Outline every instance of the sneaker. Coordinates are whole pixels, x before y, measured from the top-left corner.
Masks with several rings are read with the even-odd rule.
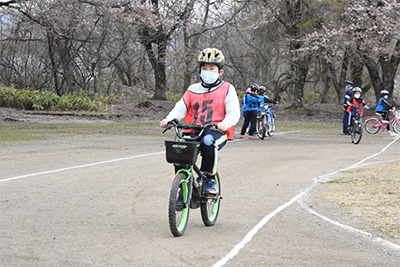
[[[243,139],[244,137],[244,135],[240,135],[239,138],[239,139]]]
[[[179,188],[179,193],[178,193],[179,195],[176,201],[176,211],[182,211],[183,209],[183,192],[181,188]]]
[[[212,194],[216,195],[218,192],[215,180],[214,178],[208,178],[206,184],[204,191],[205,194]]]
[[[249,135],[248,139],[249,138],[250,139],[254,139],[255,137],[254,133],[253,135]]]

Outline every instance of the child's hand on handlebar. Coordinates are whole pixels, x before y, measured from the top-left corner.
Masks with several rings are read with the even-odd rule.
[[[160,127],[163,128],[167,128],[169,120],[165,119],[164,118],[161,122],[160,120]]]
[[[221,122],[219,122],[217,126],[218,130],[218,131],[222,132],[226,132],[227,128],[227,125],[225,123]]]

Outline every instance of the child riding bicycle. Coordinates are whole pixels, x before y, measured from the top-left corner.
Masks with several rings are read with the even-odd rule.
[[[347,108],[347,112],[349,112],[351,114],[349,128],[350,130],[353,126],[353,117],[357,116],[353,110],[354,109],[352,105],[356,106],[357,107],[364,107],[368,108],[368,107],[365,102],[365,101],[361,96],[362,91],[360,87],[355,87],[353,90],[353,97],[348,101],[347,102],[348,107]],[[363,113],[363,108],[362,108],[358,111],[358,115],[362,117]]]
[[[223,73],[224,56],[220,50],[213,48],[207,48],[202,50],[198,57],[200,80],[202,82],[193,84],[189,87],[182,97],[175,105],[165,119],[160,122],[160,126],[165,129],[168,125],[168,122],[176,119],[179,121],[184,118],[186,124],[197,124],[204,125],[210,123],[218,124],[218,131],[213,131],[209,129],[205,130],[200,143],[200,148],[202,159],[200,170],[207,174],[207,180],[204,192],[210,194],[216,194],[217,190],[214,176],[217,172],[218,152],[227,142],[226,130],[235,125],[238,121],[240,117],[240,110],[239,101],[234,86],[227,82],[221,80],[220,78]],[[196,134],[193,131],[187,134]]]
[[[376,108],[376,112],[382,115],[383,115],[383,123],[388,123],[388,119],[389,111],[394,107],[386,101],[389,95],[389,93],[387,90],[383,90],[380,92],[381,96]]]

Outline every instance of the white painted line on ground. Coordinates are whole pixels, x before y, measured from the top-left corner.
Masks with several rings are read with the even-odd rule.
[[[317,185],[321,179],[321,178],[325,178],[342,171],[350,169],[361,164],[367,160],[372,158],[382,153],[399,139],[397,136],[396,139],[383,148],[380,152],[374,154],[374,155],[370,156],[351,166],[334,172],[320,177],[314,178],[312,184],[301,193],[297,195],[289,201],[276,209],[263,218],[256,226],[251,229],[241,242],[236,245],[226,256],[213,265],[213,267],[220,267],[224,265],[231,259],[236,256],[241,249],[247,244],[258,231],[260,229],[272,218],[280,212],[286,208],[305,195]]]
[[[289,133],[293,133],[305,131],[303,130],[294,130],[296,131],[292,131],[282,132],[276,133],[273,135],[284,135]],[[228,140],[230,141],[228,142],[233,142],[240,141],[248,139],[248,137],[241,139]],[[269,138],[266,139],[271,138],[273,137],[265,136]]]
[[[213,265],[213,267],[218,267],[222,266],[226,263],[231,259],[236,256],[241,249],[247,244],[258,231],[260,229],[272,218],[277,214],[292,204],[303,195],[307,192],[305,191],[292,198],[290,201],[279,207],[272,212],[266,216],[252,229],[248,233],[241,242],[234,247],[226,256]]]
[[[82,165],[75,166],[64,168],[53,170],[36,173],[33,173],[4,179],[0,180],[0,182],[5,182],[13,180],[21,179],[36,176],[47,174],[49,174],[69,170],[88,167],[116,162],[126,160],[143,157],[151,156],[165,153],[165,151],[161,151],[163,152],[158,152],[146,154],[138,155],[122,158],[104,161],[98,162]]]
[[[89,164],[82,165],[76,166],[47,171],[37,173],[33,173],[19,176],[2,179],[1,178],[0,182],[5,182],[20,179],[36,176],[47,174],[49,174],[63,171],[75,169],[89,167],[104,164],[116,162],[126,160],[143,157],[151,156],[165,153],[165,151],[160,151],[162,152],[158,152],[147,154],[138,155],[122,158],[112,160],[97,162]],[[240,141],[243,139],[235,139],[228,142]],[[286,133],[290,133],[288,132],[283,132]],[[297,131],[293,131],[291,132],[295,132]]]
[[[371,238],[374,236],[372,234],[355,228],[342,224],[327,217],[323,215],[318,213],[314,210],[308,207],[307,206],[300,198],[298,202],[302,208],[303,208],[312,214],[328,222],[346,230],[353,233],[356,233],[364,235],[372,239],[371,240],[380,244],[386,247],[387,248],[400,251],[400,245],[384,240],[380,238]]]
[[[296,130],[294,131],[280,132],[279,132],[274,135],[284,135],[288,133],[292,133],[301,132],[305,130]]]

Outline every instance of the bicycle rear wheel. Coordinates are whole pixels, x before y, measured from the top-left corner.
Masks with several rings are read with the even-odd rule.
[[[257,120],[256,129],[257,136],[261,139],[264,140],[266,129],[266,125],[264,123],[265,118],[264,116],[260,116]]]
[[[172,184],[170,192],[169,203],[169,208],[168,213],[170,230],[174,236],[182,236],[186,230],[189,217],[189,205],[185,206],[184,203],[186,203],[189,195],[189,186],[187,182],[186,183],[187,175],[185,172],[179,172],[175,177]]]
[[[270,115],[270,124],[269,126],[268,135],[272,137],[275,133],[275,120],[274,116],[275,118],[274,113],[271,117]]]
[[[218,190],[218,194],[215,196],[210,197],[201,203],[201,215],[203,222],[206,226],[212,226],[215,224],[218,217],[220,207],[221,191],[221,184],[220,180],[219,175],[220,174],[216,173],[215,178]]]
[[[373,117],[371,118],[369,118],[365,121],[364,126],[367,132],[371,134],[375,134],[379,132],[380,128],[380,123],[378,119]]]
[[[352,141],[354,144],[358,144],[361,140],[362,136],[363,128],[360,122],[355,120],[353,128],[351,135]]]
[[[396,133],[400,134],[400,120],[395,120],[397,119],[393,120],[392,127],[392,128]]]

